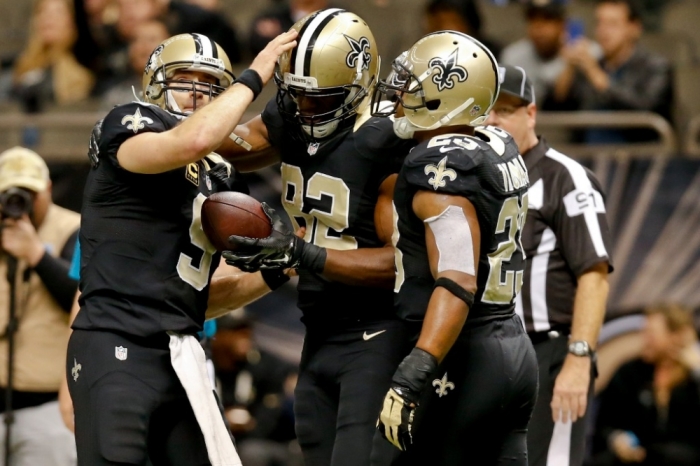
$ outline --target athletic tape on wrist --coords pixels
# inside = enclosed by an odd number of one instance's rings
[[[262,277],[268,287],[273,291],[277,289],[285,283],[289,281],[289,276],[285,274],[283,270],[279,269],[262,269],[261,272]]]
[[[417,402],[423,389],[428,382],[434,375],[438,367],[438,361],[433,355],[418,347],[414,347],[412,351],[404,359],[400,364],[392,379],[392,387],[405,399],[413,403]]]
[[[300,268],[316,273],[322,273],[325,267],[327,257],[327,253],[326,249],[309,243],[304,242],[300,246],[303,248],[301,252]]]
[[[253,93],[253,100],[255,100],[261,92],[264,85],[262,80],[259,74],[255,70],[249,69],[245,69],[241,74],[233,83],[240,83],[244,85],[250,89]]]
[[[474,302],[475,295],[468,291],[458,284],[452,280],[448,278],[444,277],[439,277],[435,282],[433,289],[438,287],[442,287],[446,289],[455,296],[465,302],[470,310]]]

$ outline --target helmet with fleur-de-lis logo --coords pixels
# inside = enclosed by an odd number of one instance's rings
[[[170,93],[174,91],[192,91],[208,93],[210,98],[216,97],[233,83],[235,78],[228,56],[220,46],[203,34],[193,33],[175,35],[167,39],[158,46],[151,54],[145,68],[142,82],[144,101],[154,104],[172,113],[184,116],[189,115],[180,109]],[[216,78],[216,84],[189,80],[172,80],[173,74],[179,70],[202,72]],[[195,110],[196,108],[196,99],[192,99]]]
[[[378,77],[380,63],[377,47],[373,34],[364,20],[355,14],[338,8],[331,8],[314,12],[296,23],[292,28],[298,31],[297,46],[279,57],[275,80],[279,89],[277,96],[278,107],[283,117],[293,128],[301,130],[296,133],[306,140],[317,140],[331,135],[342,121],[353,117],[365,108],[369,101],[368,96]]]
[[[373,96],[373,114],[378,115],[393,114],[401,103],[406,118],[416,130],[429,130],[444,126],[470,125],[475,126],[483,123],[490,109],[497,99],[499,89],[498,66],[493,54],[482,44],[468,35],[453,31],[440,31],[426,35],[393,62],[392,71],[386,80],[380,81]],[[395,103],[393,108],[387,107],[384,101],[387,97]]]

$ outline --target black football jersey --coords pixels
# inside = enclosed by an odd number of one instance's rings
[[[203,200],[212,192],[245,189],[236,179],[231,166],[215,153],[196,163],[160,174],[136,174],[120,167],[116,155],[121,144],[129,138],[145,132],[164,132],[176,126],[181,120],[156,106],[134,102],[116,107],[105,117],[97,146],[99,161],[89,173],[84,194],[80,239],[82,251],[81,262],[81,309],[72,328],[116,331],[143,337],[166,331],[193,333],[201,330],[207,305],[210,279],[221,258],[202,231],[200,215]]]
[[[415,193],[420,190],[463,196],[474,205],[479,221],[481,240],[477,270],[477,290],[474,303],[469,313],[467,323],[514,313],[515,297],[522,285],[525,263],[520,237],[527,209],[528,174],[516,144],[508,133],[493,127],[478,127],[472,137],[459,134],[448,134],[437,136],[415,147],[405,161],[398,178],[394,196],[395,218],[394,243],[396,247],[396,269],[395,304],[398,315],[405,320],[420,321],[426,312],[435,281],[430,270],[425,240],[425,224],[413,213],[412,204]]]
[[[282,204],[296,227],[306,226],[305,241],[331,249],[346,250],[384,246],[376,234],[374,214],[381,183],[391,174],[397,173],[405,156],[416,141],[399,139],[394,133],[392,120],[385,118],[370,118],[356,128],[354,119],[347,121],[330,136],[319,143],[306,144],[290,137],[275,100],[271,99],[262,115],[272,145],[278,148],[281,154]],[[392,290],[353,286],[327,280],[321,276],[307,271],[300,271],[298,306],[304,313],[304,322],[314,319],[358,318],[376,316],[383,312],[392,313]]]

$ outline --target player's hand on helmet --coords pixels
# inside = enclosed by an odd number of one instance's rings
[[[382,436],[402,451],[406,451],[413,443],[415,411],[418,406],[421,394],[428,382],[434,375],[438,366],[437,359],[429,353],[419,348],[414,348],[410,354],[404,359],[393,376],[391,386],[385,397],[381,413],[377,422],[377,428]]]
[[[290,50],[297,45],[296,39],[297,35],[297,30],[290,30],[279,35],[270,41],[267,45],[255,58],[249,68],[257,72],[262,80],[263,84],[268,82],[273,76],[278,57],[285,52]]]
[[[263,269],[278,269],[301,268],[321,273],[325,264],[326,250],[306,242],[289,228],[269,205],[262,203],[263,210],[270,220],[272,227],[272,233],[267,238],[250,238],[233,235],[228,238],[233,250],[223,252],[226,263],[248,272],[252,272]]]

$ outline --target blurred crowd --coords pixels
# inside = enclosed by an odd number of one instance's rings
[[[305,0],[273,1],[252,15],[253,21],[243,27],[235,23],[223,0],[35,0],[25,44],[16,54],[3,58],[0,73],[0,104],[18,105],[23,112],[33,113],[87,102],[103,111],[140,97],[144,67],[152,51],[169,36],[182,33],[203,33],[221,45],[233,62],[243,67],[269,40],[312,11],[336,5],[351,8],[351,1]],[[566,1],[522,1],[522,19],[526,25],[526,36],[508,44],[488,31],[477,0],[423,0],[420,5],[421,16],[396,23],[414,25],[408,32],[399,28],[392,35],[406,34],[406,44],[427,32],[450,29],[471,34],[490,48],[502,63],[523,68],[534,82],[538,108],[548,111],[594,110],[652,111],[679,125],[674,104],[678,97],[674,76],[678,66],[670,49],[668,55],[644,46],[645,31],[660,33],[663,11],[673,0],[609,0],[599,3],[581,0],[594,6],[594,28],[587,31],[581,19],[569,15]],[[590,458],[590,465],[642,464],[690,466],[700,464],[700,351],[691,310],[672,305],[649,307],[640,335],[645,350],[620,367],[598,399]],[[222,404],[246,466],[294,466],[302,463],[294,440],[293,389],[296,379],[295,365],[259,348],[254,338],[255,321],[241,312],[220,319],[210,348]],[[591,143],[646,142],[656,136],[644,131],[593,129],[572,135],[575,140]],[[372,9],[396,7],[402,0],[368,0]],[[402,51],[402,39],[391,44],[393,56],[383,56],[385,74],[393,57]],[[51,385],[38,391],[52,394],[38,401],[51,400],[58,387]],[[61,317],[60,328],[67,331],[67,321]],[[501,5],[508,1],[490,0]],[[253,1],[249,8],[259,9]]]
[[[650,52],[639,43],[643,29],[644,4],[624,1],[598,3],[595,11],[596,23],[593,38],[584,36],[583,25],[575,20],[568,20],[564,6],[556,3],[532,4],[525,9],[529,36],[509,46],[502,53],[500,63],[523,67],[529,76],[535,77],[540,106],[544,110],[641,110],[652,111],[670,120],[673,101],[673,84],[671,64],[664,58]],[[649,139],[649,135],[639,131],[627,132],[602,129],[592,129],[582,136],[587,143],[637,142]]]
[[[639,340],[641,351],[614,371],[613,377],[597,399],[597,410],[589,466],[609,466],[627,464],[678,466],[692,466],[700,464],[700,422],[700,349],[693,312],[681,306],[668,304],[647,307]]]
[[[365,9],[393,14],[398,5],[390,0],[368,0],[360,2],[317,0],[277,0],[261,5],[250,23],[234,26],[238,13],[226,8],[226,3],[218,0],[38,0],[34,3],[27,40],[21,51],[3,59],[5,66],[0,72],[0,100],[19,102],[25,112],[36,112],[48,107],[67,106],[83,101],[98,102],[98,108],[104,110],[139,97],[143,66],[153,48],[168,36],[181,33],[205,33],[222,46],[234,64],[245,64],[271,38],[311,11],[332,6]],[[484,22],[483,3],[507,4],[502,0],[424,0],[414,9],[407,8],[405,13],[418,12],[420,16],[395,21],[393,30],[377,35],[381,50],[382,35],[407,36],[408,41],[426,32],[449,29],[465,32],[477,38],[490,48],[502,63],[522,67],[535,82],[538,105],[543,110],[642,110],[654,112],[674,123],[678,112],[674,111],[674,41],[656,49],[669,51],[665,54],[653,53],[641,41],[646,29],[658,34],[665,6],[673,0],[646,1],[642,0],[597,3],[592,0],[577,0],[593,9],[594,23],[587,31],[583,19],[568,14],[573,0],[522,1],[523,18],[503,17],[503,21],[526,23],[526,36],[511,43],[485,31],[493,30]],[[637,142],[655,138],[650,132],[597,129],[574,135],[574,139],[591,143]],[[383,49],[397,56],[405,44],[394,41]],[[383,56],[385,66],[395,56]]]

